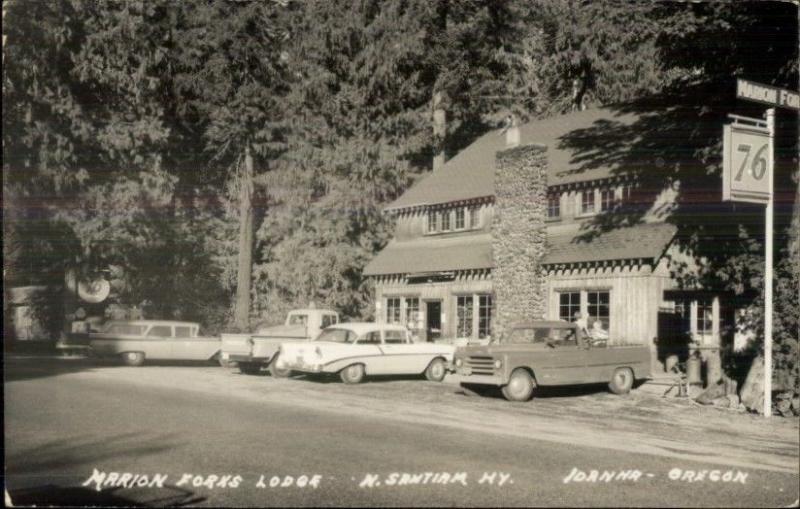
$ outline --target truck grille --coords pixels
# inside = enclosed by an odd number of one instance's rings
[[[465,366],[471,368],[473,374],[485,374],[492,375],[494,372],[494,359],[490,356],[470,356],[466,358]]]

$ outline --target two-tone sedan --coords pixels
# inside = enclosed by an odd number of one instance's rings
[[[424,374],[431,381],[443,380],[452,362],[455,349],[453,345],[415,342],[407,328],[399,325],[354,322],[337,324],[324,329],[314,341],[282,343],[278,359],[278,367],[297,372],[338,374],[343,382],[351,384],[360,383],[367,375],[397,375]]]

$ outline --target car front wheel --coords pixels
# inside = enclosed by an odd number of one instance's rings
[[[634,374],[630,368],[618,368],[615,370],[609,385],[609,389],[613,394],[622,395],[629,393],[633,385],[634,379]]]
[[[145,358],[145,354],[142,352],[126,352],[123,356],[123,361],[126,365],[131,366],[141,366],[144,362]]]
[[[521,402],[528,401],[531,397],[536,386],[535,382],[530,373],[523,369],[515,369],[511,375],[508,384],[502,387],[502,394],[507,400],[515,402]]]
[[[432,360],[428,366],[425,371],[425,376],[429,381],[440,382],[443,380],[446,374],[446,365],[444,360],[440,358],[437,358]]]
[[[355,384],[359,383],[363,380],[365,373],[363,364],[354,364],[347,367],[340,371],[340,377],[343,382],[349,384]]]
[[[278,358],[276,355],[271,361],[269,365],[269,369],[270,373],[273,378],[286,378],[290,376],[291,370],[287,368],[280,368],[277,364]]]

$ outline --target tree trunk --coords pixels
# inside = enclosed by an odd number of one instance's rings
[[[253,161],[249,146],[245,149],[244,167],[240,176],[239,195],[239,242],[236,295],[234,317],[236,327],[242,331],[249,330],[250,296],[251,285],[254,214],[252,204],[253,182]]]
[[[446,160],[445,149],[446,127],[446,112],[442,104],[443,99],[441,91],[436,91],[433,96],[433,132],[435,145],[433,163],[433,171],[439,170],[444,164]]]

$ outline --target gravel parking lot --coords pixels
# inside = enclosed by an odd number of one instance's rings
[[[448,375],[444,383],[427,382],[421,377],[372,378],[360,385],[346,385],[333,378],[294,376],[289,379],[274,379],[268,375],[256,376],[239,374],[238,370],[205,365],[151,365],[135,368],[93,362],[87,358],[53,361],[74,368],[56,376],[72,376],[112,381],[127,381],[145,386],[202,392],[232,398],[237,398],[352,415],[356,414],[418,424],[444,425],[457,429],[525,437],[692,460],[710,457],[732,466],[769,469],[792,472],[797,470],[796,459],[800,453],[797,419],[774,418],[767,420],[759,416],[699,405],[687,399],[659,397],[640,389],[622,397],[608,393],[603,386],[596,386],[542,391],[529,403],[509,403],[497,395],[479,397],[466,395],[459,385],[456,375]],[[31,363],[30,369],[43,371],[49,368]]]

